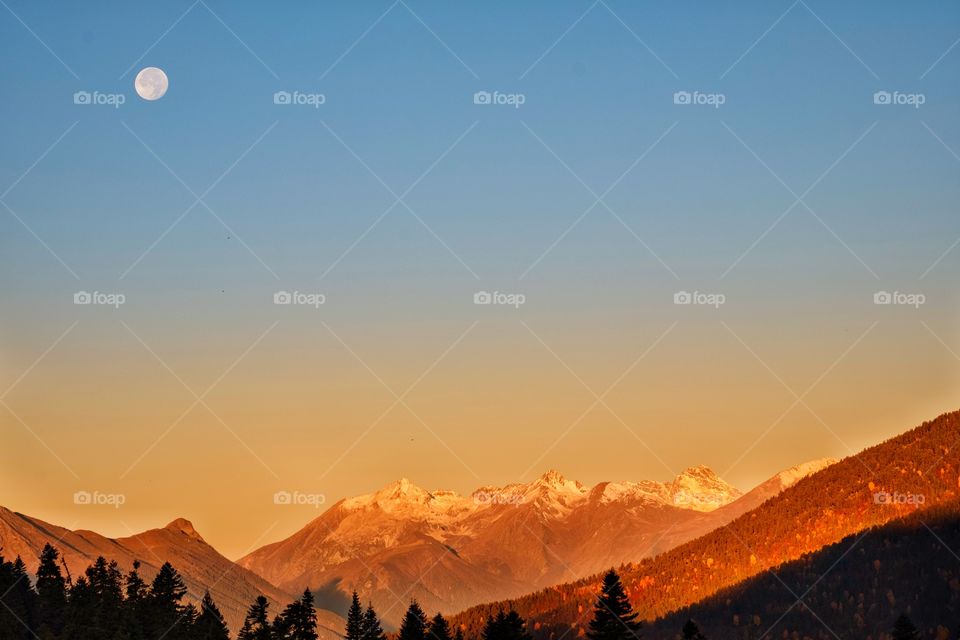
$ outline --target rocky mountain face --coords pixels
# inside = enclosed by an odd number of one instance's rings
[[[560,582],[577,579],[610,566],[647,558],[720,526],[762,502],[794,478],[772,479],[765,490],[744,495],[706,467],[693,467],[670,482],[603,482],[589,488],[552,470],[532,482],[482,487],[467,496],[448,491],[427,491],[402,478],[374,493],[340,501],[289,538],[261,547],[237,562],[287,591],[295,592],[307,587],[318,590],[318,601],[333,606],[354,589],[373,601],[388,623],[396,623],[411,598],[415,598],[429,611],[453,612],[484,601],[513,597]],[[822,467],[830,461],[812,462],[808,471]]]
[[[74,531],[0,507],[0,554],[9,559],[20,556],[31,572],[36,570],[40,551],[47,542],[60,552],[70,574],[75,580],[99,556],[116,561],[123,572],[129,571],[135,559],[140,561],[142,575],[149,583],[164,562],[169,561],[181,574],[188,589],[187,600],[198,604],[205,590],[209,590],[231,629],[235,632],[240,628],[247,608],[259,594],[266,595],[274,613],[294,599],[294,595],[276,587],[261,577],[224,557],[205,541],[188,520],[177,519],[162,528],[145,531],[132,536],[112,539],[88,530]],[[325,629],[326,637],[333,640],[343,627],[339,616],[328,611],[318,611],[319,625]]]

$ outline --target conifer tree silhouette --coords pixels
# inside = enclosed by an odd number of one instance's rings
[[[269,604],[265,596],[259,595],[248,609],[243,625],[237,636],[237,640],[273,640],[273,635],[269,620]]]
[[[126,598],[123,608],[123,625],[125,633],[125,640],[145,640],[145,634],[143,626],[146,613],[146,600],[149,594],[148,588],[139,571],[141,565],[139,560],[134,560],[132,567],[125,579],[125,590]]]
[[[920,634],[910,618],[905,614],[901,614],[896,621],[892,630],[892,640],[919,640]]]
[[[273,632],[275,640],[317,640],[317,621],[313,595],[309,589],[305,589],[301,597],[286,607],[282,613],[274,619]]]
[[[64,626],[67,601],[66,581],[61,573],[59,563],[59,552],[48,543],[44,547],[40,555],[40,561],[37,572],[36,588],[37,594],[38,636],[43,640],[58,637],[62,632]]]
[[[453,640],[448,623],[444,617],[438,612],[430,621],[427,628],[427,640]]]
[[[527,632],[525,626],[525,621],[512,607],[509,612],[505,613],[501,608],[495,616],[488,617],[481,635],[483,640],[530,640],[530,636]]]
[[[362,640],[364,637],[364,615],[357,592],[353,591],[351,600],[351,604],[347,612],[345,634],[344,636],[345,640]]]
[[[697,624],[690,618],[685,624],[682,630],[684,640],[706,640],[706,637],[701,632]]]
[[[191,615],[196,613],[182,604],[182,599],[187,594],[187,589],[180,574],[169,562],[165,562],[160,569],[152,582],[145,604],[144,632],[149,640],[160,637],[173,640],[184,637],[192,622]]]
[[[33,640],[32,630],[36,605],[36,596],[31,587],[25,566],[19,556],[12,562],[6,562],[0,557],[0,623],[0,637],[8,637],[15,640]]]
[[[208,591],[206,591],[201,602],[199,614],[193,626],[191,633],[192,640],[230,640],[230,634],[223,616]]]
[[[373,607],[372,603],[368,603],[367,609],[364,613],[363,622],[363,640],[386,640],[386,636],[383,629],[380,621]]]
[[[426,640],[427,620],[423,611],[415,599],[413,600],[405,614],[400,627],[398,636],[398,640]]]
[[[639,616],[633,610],[619,576],[612,568],[604,577],[600,593],[595,604],[593,618],[588,626],[587,637],[591,640],[637,640],[640,636],[639,632],[641,624],[635,620]]]

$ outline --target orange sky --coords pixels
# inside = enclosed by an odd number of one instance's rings
[[[422,335],[365,335],[362,329],[328,325],[353,353],[322,325],[308,327],[281,321],[210,392],[197,407],[187,385],[199,395],[272,323],[247,322],[249,332],[205,344],[194,353],[155,337],[159,322],[133,330],[177,373],[183,384],[119,323],[81,321],[3,399],[26,426],[5,409],[0,414],[4,434],[0,504],[72,528],[89,528],[115,537],[163,524],[179,515],[190,519],[207,539],[230,558],[293,532],[318,513],[310,506],[274,506],[271,495],[279,490],[324,494],[328,502],[373,490],[402,475],[427,488],[451,488],[465,493],[480,485],[529,480],[551,467],[588,484],[607,479],[667,479],[685,467],[705,463],[743,490],[795,463],[826,456],[841,457],[956,407],[957,360],[908,313],[851,323],[831,332],[783,317],[784,325],[759,326],[735,312],[719,316],[644,321],[624,341],[612,334],[591,338],[562,331],[538,315],[500,315]],[[124,494],[123,507],[74,505],[71,498],[76,490]],[[10,385],[39,353],[7,349],[4,380]],[[959,336],[928,318],[928,325],[949,343]],[[438,361],[398,404],[385,384],[400,394]],[[633,365],[597,406],[588,386],[599,395]],[[789,387],[804,399],[796,403]]]

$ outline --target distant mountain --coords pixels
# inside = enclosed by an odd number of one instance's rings
[[[907,515],[922,507],[930,507],[955,501],[960,491],[960,411],[943,415],[897,437],[817,471],[709,533],[655,557],[621,567],[621,574],[632,602],[643,618],[652,620],[691,605],[757,575],[857,533]],[[596,576],[561,584],[507,602],[494,602],[469,609],[452,618],[470,633],[477,633],[484,618],[504,606],[513,606],[527,619],[539,638],[557,638],[570,632],[575,636],[584,630],[600,577]],[[742,498],[760,502],[811,469],[799,468],[779,475]],[[715,517],[723,511],[739,510],[736,502],[709,513],[705,517]]]
[[[237,562],[291,593],[309,587],[318,591],[318,601],[329,607],[341,607],[345,595],[356,588],[364,599],[371,599],[387,622],[395,624],[413,596],[429,611],[451,612],[492,599],[515,597],[539,587],[582,577],[614,564],[641,559],[691,539],[729,521],[776,493],[794,476],[772,479],[760,493],[742,494],[706,467],[693,467],[670,482],[603,482],[590,489],[551,470],[533,482],[481,487],[466,497],[450,491],[425,491],[404,478],[368,495],[341,500],[289,538],[261,547]],[[811,463],[809,470],[819,469],[831,460]]]
[[[761,574],[645,626],[642,636],[647,640],[673,640],[688,619],[693,619],[710,640],[737,640],[744,637],[802,637],[879,638],[889,632],[898,616],[906,612],[925,638],[955,638],[960,624],[960,562],[954,552],[960,548],[960,501],[953,501],[914,513],[863,534],[855,534],[804,557]],[[802,604],[796,601],[803,594]]]
[[[128,537],[112,539],[88,530],[73,531],[0,507],[0,552],[8,560],[20,555],[31,572],[36,570],[40,551],[47,542],[59,550],[74,580],[99,556],[116,561],[124,572],[129,571],[135,559],[141,562],[141,573],[149,582],[164,562],[168,561],[181,573],[188,588],[188,600],[198,604],[205,590],[209,590],[234,633],[239,630],[248,607],[260,593],[267,597],[274,613],[294,599],[294,595],[278,588],[254,573],[232,562],[208,545],[188,520],[178,519],[159,529],[153,529]],[[342,627],[342,618],[328,611],[318,611],[319,624],[324,627],[330,640],[337,637]]]

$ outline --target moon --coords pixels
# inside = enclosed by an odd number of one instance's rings
[[[154,101],[163,97],[168,89],[168,77],[162,69],[155,67],[146,67],[137,74],[134,84],[137,94],[142,98],[149,101]]]

